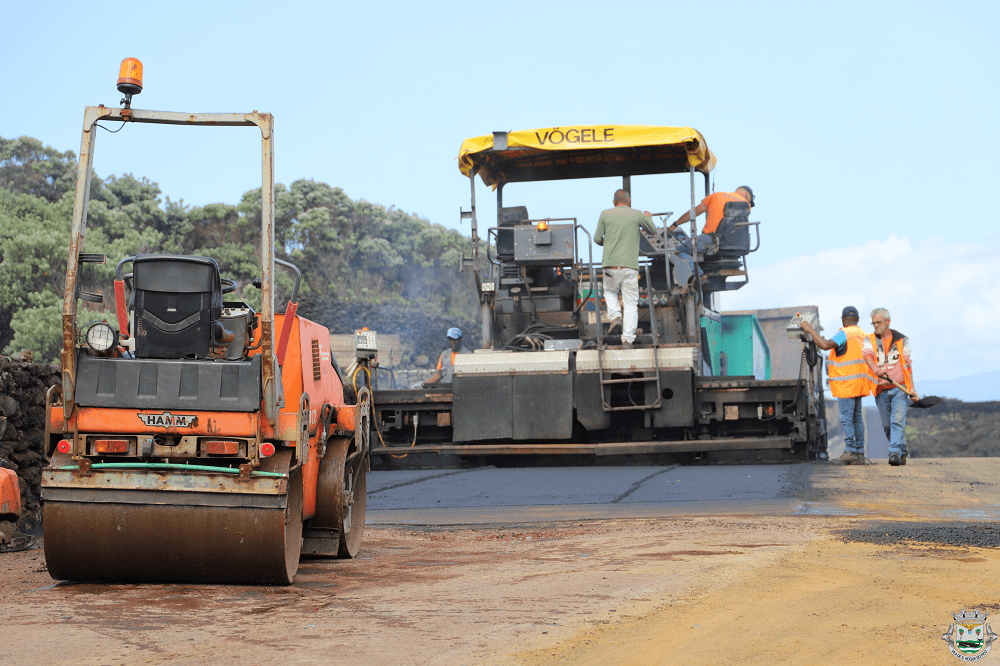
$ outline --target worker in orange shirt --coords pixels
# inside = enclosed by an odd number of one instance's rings
[[[431,376],[428,380],[423,383],[425,387],[430,384],[439,383],[452,383],[453,379],[454,367],[455,359],[458,354],[463,354],[472,353],[462,345],[462,333],[460,329],[456,327],[448,328],[446,336],[449,348],[442,351],[438,361],[435,374]]]
[[[702,252],[713,245],[713,235],[723,217],[725,204],[729,202],[748,202],[752,208],[754,204],[754,196],[750,186],[740,186],[734,193],[724,192],[716,192],[704,198],[700,204],[695,208],[696,217],[707,213],[707,218],[701,233],[697,235],[696,245],[697,251]],[[690,221],[690,210],[682,215],[672,224],[668,227],[669,231],[673,231],[678,227]],[[685,248],[689,254],[691,250],[690,241],[686,241]]]

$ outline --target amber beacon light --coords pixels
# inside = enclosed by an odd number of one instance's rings
[[[124,59],[120,66],[119,77],[117,83],[117,90],[126,96],[121,102],[126,108],[130,107],[132,95],[141,93],[142,89],[142,84],[143,66],[140,60],[130,57]]]

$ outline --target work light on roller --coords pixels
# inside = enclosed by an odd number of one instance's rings
[[[98,352],[104,352],[110,349],[115,345],[117,335],[115,330],[109,325],[105,323],[97,323],[90,327],[87,333],[87,343],[90,348]]]

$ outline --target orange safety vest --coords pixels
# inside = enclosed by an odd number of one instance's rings
[[[895,341],[898,354],[898,359],[903,375],[906,389],[910,394],[914,393],[912,374],[906,364],[903,353],[902,337]],[[878,351],[880,347],[880,343],[888,339],[884,337],[880,339],[873,333],[868,336],[876,355],[876,366],[878,363]],[[897,387],[891,384],[887,386],[876,386],[876,394],[888,389]],[[889,354],[883,343],[882,348],[883,359],[887,359]],[[892,337],[890,328],[890,333],[889,340]]]
[[[829,382],[832,394],[838,398],[850,398],[867,396],[871,394],[875,381],[863,356],[863,341],[866,335],[859,326],[849,326],[842,329],[847,337],[847,351],[841,356],[836,356],[836,349],[830,350],[828,362],[828,372]]]

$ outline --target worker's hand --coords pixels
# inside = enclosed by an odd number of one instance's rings
[[[812,327],[808,321],[804,320],[803,320],[800,325],[801,329],[807,333],[811,333],[814,332]]]
[[[652,217],[652,213],[648,211],[644,211],[644,215],[651,218]]]
[[[910,395],[912,402],[916,402],[920,399],[919,398],[918,394],[915,392],[911,394]]]

